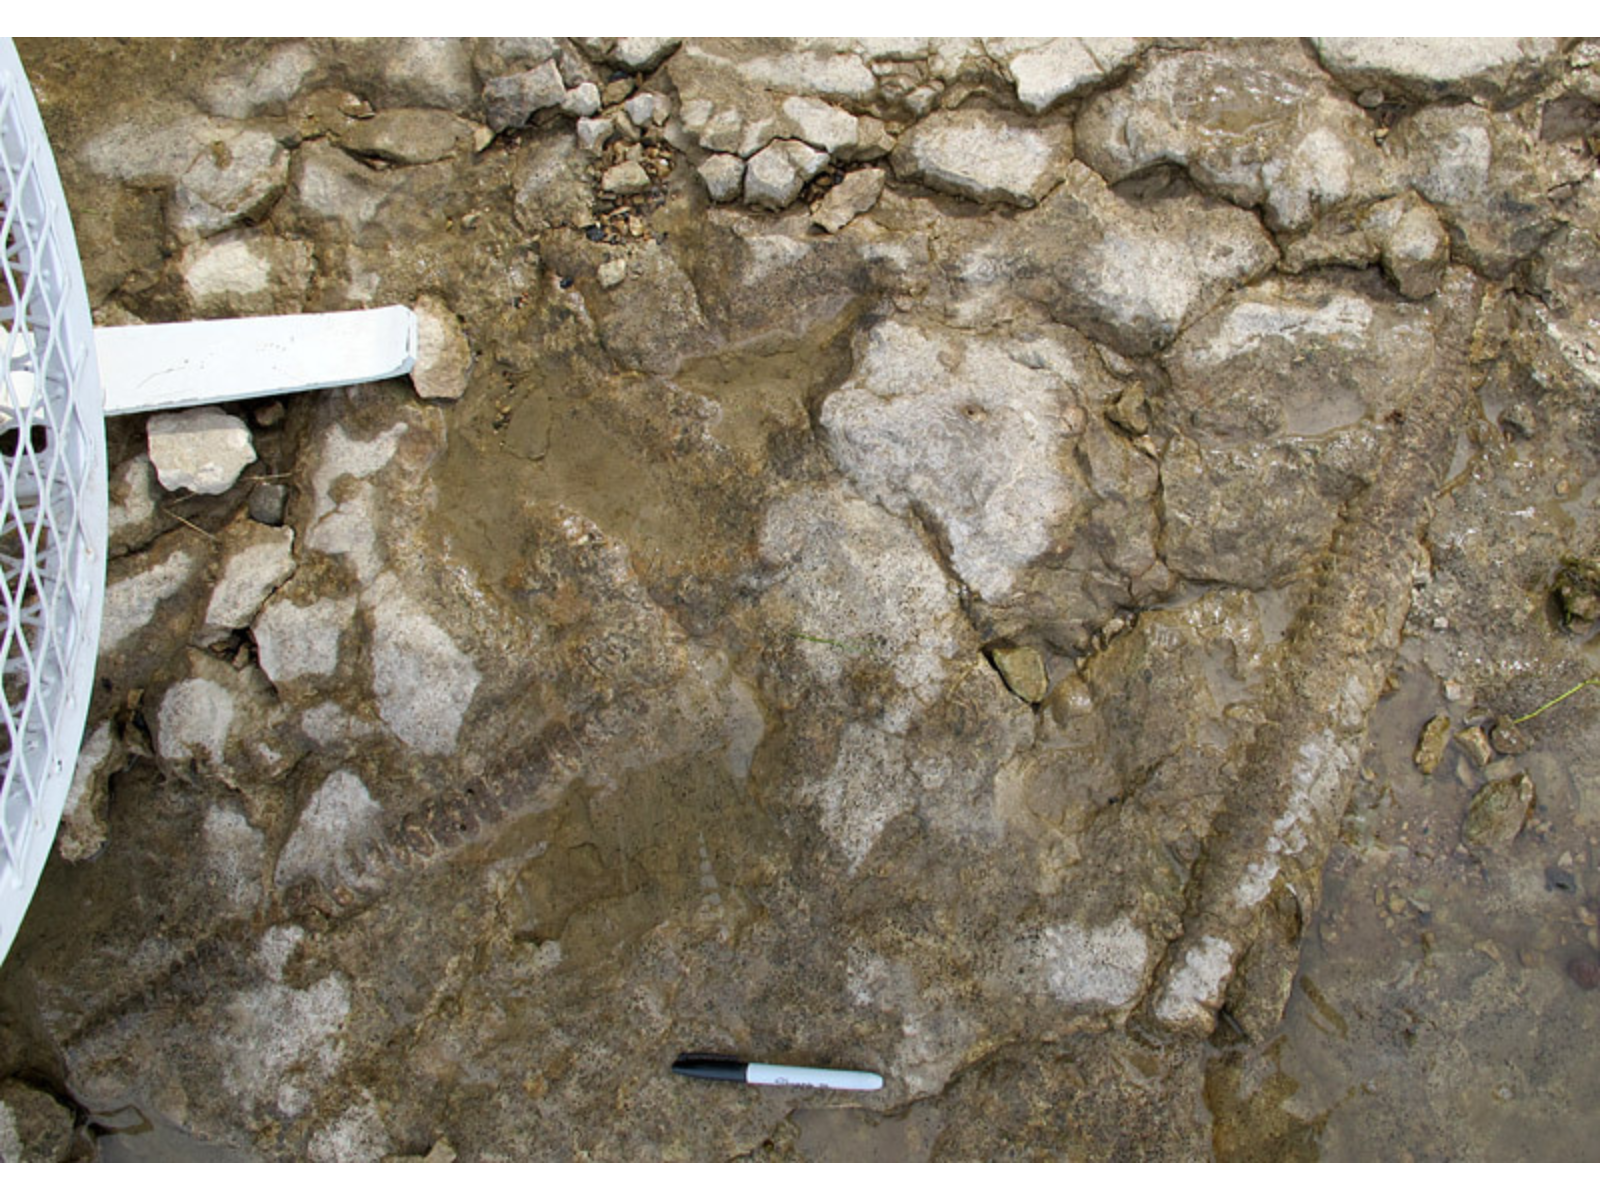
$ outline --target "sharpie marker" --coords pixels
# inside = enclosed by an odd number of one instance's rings
[[[689,1053],[678,1056],[672,1067],[673,1072],[694,1078],[744,1083],[754,1085],[866,1091],[879,1090],[883,1085],[882,1077],[872,1072],[750,1063],[728,1056],[703,1053]]]

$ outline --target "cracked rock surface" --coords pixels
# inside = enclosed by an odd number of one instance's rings
[[[74,212],[96,319],[105,325],[408,303],[423,317],[425,357],[413,377],[202,412],[209,450],[159,416],[110,423],[111,549],[97,688],[58,849],[0,980],[0,1153],[9,1158],[229,1156],[267,1159],[1594,1158],[1600,1092],[1600,736],[1591,580],[1600,570],[1600,44],[1579,39],[1420,40],[526,38],[22,43]],[[688,1050],[881,1072],[872,1095],[713,1087],[672,1076],[672,1057]]]

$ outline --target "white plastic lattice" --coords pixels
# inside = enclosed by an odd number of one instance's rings
[[[0,40],[0,387],[0,604],[3,608],[3,722],[0,733],[0,958],[5,958],[44,865],[72,778],[92,685],[105,579],[106,485],[103,402],[86,291],[67,205],[31,90],[10,40]]]

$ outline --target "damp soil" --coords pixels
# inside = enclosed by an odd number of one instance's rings
[[[915,904],[932,871],[910,820],[894,829],[872,880],[844,901],[814,867],[803,827],[749,797],[776,756],[732,765],[721,748],[574,784],[554,804],[519,813],[437,866],[320,925],[287,978],[308,981],[335,961],[390,1008],[389,1039],[352,1047],[351,1079],[380,1094],[415,1089],[402,1114],[423,1154],[433,1126],[496,1129],[509,1104],[550,1125],[544,1152],[583,1155],[585,1120],[625,1129],[606,1144],[617,1157],[702,1157],[737,1141],[750,1159],[921,1161],[940,1158],[1211,1157],[1227,1160],[1600,1159],[1600,939],[1600,689],[1588,689],[1524,725],[1530,747],[1515,758],[1537,787],[1535,811],[1511,845],[1487,852],[1464,846],[1460,828],[1474,793],[1509,766],[1479,766],[1454,742],[1431,777],[1412,762],[1419,730],[1441,711],[1460,729],[1530,711],[1600,666],[1600,643],[1549,614],[1518,628],[1504,597],[1548,585],[1528,576],[1540,543],[1578,539],[1600,519],[1592,419],[1577,410],[1556,414],[1533,442],[1461,436],[1445,511],[1429,534],[1441,573],[1418,595],[1361,749],[1359,779],[1326,863],[1282,1020],[1248,1038],[1229,1014],[1201,1044],[1136,1029],[1037,1030],[983,1049],[933,1096],[889,1104],[741,1092],[673,1081],[660,1062],[632,1092],[585,1075],[586,1038],[623,1054],[646,1029],[729,1049],[760,1037],[780,1050],[849,1057],[850,1043],[807,1044],[804,1009],[846,992],[844,954],[808,952],[813,976],[797,982],[786,958],[804,935],[827,939],[841,907],[897,898],[897,920],[957,937],[967,905],[958,893]],[[764,506],[796,482],[828,473],[811,428],[817,401],[847,364],[853,313],[797,339],[688,358],[669,380],[615,370],[583,330],[578,302],[592,282],[545,275],[499,289],[474,322],[484,349],[467,395],[444,410],[445,451],[433,467],[431,528],[444,572],[459,566],[512,608],[525,601],[531,549],[566,511],[579,512],[631,548],[650,594],[683,625],[753,671],[786,649],[751,644],[739,605]],[[184,893],[182,862],[157,852],[197,840],[203,791],[177,787],[141,761],[118,777],[107,851],[88,866],[52,861],[0,990],[1,1016],[32,1005],[23,974],[55,955],[116,957],[119,927],[142,921],[170,935],[175,961],[142,965],[147,977],[200,1004],[243,951],[179,962],[182,946],[222,946],[233,927],[194,910],[152,911],[148,897]],[[82,1093],[83,1119],[105,1160],[193,1160],[244,1153],[188,1131],[160,1097],[104,1098],[68,1074],[52,1041],[96,1034],[66,1013],[52,1030],[20,1017],[0,1026],[0,1075],[23,1066]],[[188,43],[51,46],[40,95],[69,143],[93,123],[95,93],[134,94],[154,69],[202,79],[255,49]],[[1484,529],[1506,549],[1493,563],[1445,555],[1446,530]],[[517,239],[509,233],[457,244],[468,276],[486,275]],[[538,1041],[549,1073],[502,1080],[494,1065]],[[881,663],[838,651],[862,696],[887,688]],[[1287,588],[1259,596],[1273,633],[1294,628]],[[1221,663],[1207,670],[1224,705],[1247,698]],[[975,877],[960,884],[1002,896],[1016,881]],[[463,186],[463,213],[492,194],[482,182]],[[664,214],[660,231],[693,237],[687,217]],[[494,879],[494,911],[476,910],[485,877]],[[136,220],[132,199],[98,233]],[[493,1013],[494,1026],[467,1031],[472,1013]],[[1488,424],[1504,404],[1485,388]]]

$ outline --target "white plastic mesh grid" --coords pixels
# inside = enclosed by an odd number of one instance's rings
[[[3,608],[3,703],[0,716],[0,961],[6,956],[44,865],[72,779],[92,685],[105,579],[106,473],[101,391],[86,291],[67,205],[31,89],[11,41],[0,40],[0,378],[0,604]]]

